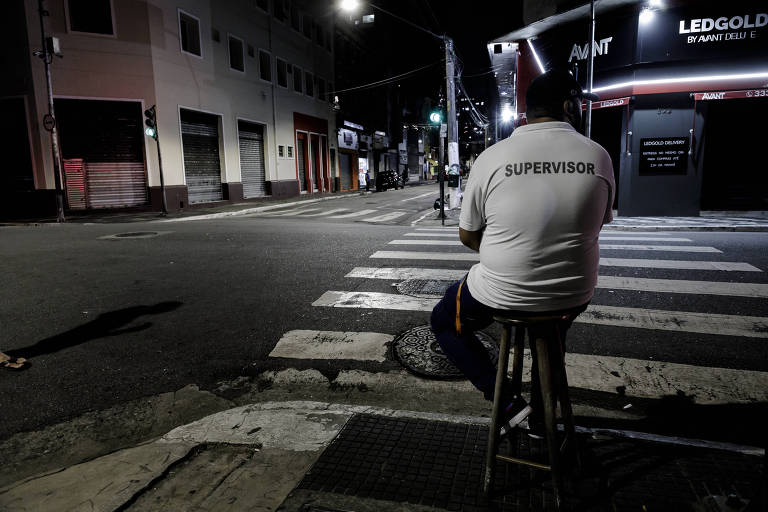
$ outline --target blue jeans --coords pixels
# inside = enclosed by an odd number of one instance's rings
[[[472,297],[466,282],[461,287],[459,320],[462,333],[457,333],[456,324],[456,298],[461,284],[466,278],[453,284],[434,308],[431,315],[431,327],[442,350],[450,360],[488,400],[493,400],[496,374],[496,369],[483,345],[474,335],[475,331],[485,328],[493,322],[493,315],[500,311],[483,304]],[[565,352],[565,336],[573,321],[588,306],[585,304],[576,308],[546,312],[523,312],[519,314],[534,316],[556,314],[568,315],[568,318],[558,322],[553,331],[546,336],[559,335],[563,356]],[[535,363],[532,368],[531,402],[535,410],[541,411],[541,397],[538,385],[538,369]],[[511,403],[513,399],[510,381],[506,377],[502,387],[502,404]]]

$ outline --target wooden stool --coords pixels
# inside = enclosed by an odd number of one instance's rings
[[[564,361],[562,343],[559,337],[556,324],[569,316],[560,314],[553,315],[530,316],[514,312],[497,314],[493,319],[502,325],[502,335],[500,343],[497,374],[486,458],[483,492],[486,497],[490,496],[495,476],[495,463],[497,459],[505,462],[526,465],[551,472],[556,506],[560,509],[563,487],[563,456],[575,438],[575,432]],[[522,383],[523,357],[525,334],[529,329],[529,344],[532,352],[535,351],[543,408],[546,444],[549,460],[549,465],[536,461],[498,454],[502,385],[508,370],[510,338],[513,326],[515,333],[513,360],[512,389],[515,395],[520,395]],[[556,401],[559,401],[565,433],[565,438],[562,444],[557,443]],[[535,331],[545,331],[547,336],[531,336],[530,327],[536,327]]]

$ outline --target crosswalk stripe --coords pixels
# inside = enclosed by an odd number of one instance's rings
[[[337,215],[330,216],[329,218],[338,219],[349,218],[361,216],[373,213],[377,211],[376,209],[367,209],[345,214]]]
[[[429,192],[420,195],[404,199],[399,202],[405,202],[410,201],[428,196],[430,196],[434,195],[434,192]]]
[[[649,237],[627,236],[600,236],[599,241],[652,241],[675,242],[692,242],[692,240],[687,238],[659,237]]]
[[[276,212],[265,213],[264,216],[287,216],[296,215],[300,213],[306,213],[310,212],[319,211],[321,208],[296,208],[284,211]]]
[[[305,359],[346,359],[384,362],[386,360],[387,346],[393,339],[393,335],[371,332],[350,332],[303,330],[293,330],[284,334],[270,353],[268,357],[275,357]]]
[[[721,253],[723,252],[713,247],[699,246],[677,246],[655,245],[626,245],[600,244],[600,250],[627,250],[650,251],[684,252],[694,252],[701,253],[705,252],[710,253]]]
[[[670,311],[597,305],[590,305],[587,310],[577,318],[575,322],[582,323],[681,332],[761,338],[768,338],[768,318],[758,317],[675,311]],[[439,299],[426,299],[376,292],[361,292],[327,291],[311,305],[316,306],[371,309],[382,309],[406,311],[431,311]]]
[[[687,396],[694,396],[698,404],[761,402],[768,401],[768,372],[688,365],[684,364],[600,355],[569,353],[565,357],[570,387],[615,393],[617,387],[624,386],[626,396],[652,398],[683,393]],[[269,357],[322,360],[351,360],[385,362],[386,358],[387,344],[393,341],[394,335],[372,332],[347,332],[304,330],[295,330],[284,333]],[[523,380],[529,383],[531,363],[530,351],[526,348]]]
[[[335,213],[348,211],[348,209],[346,208],[336,208],[338,209],[333,209],[320,212],[321,213],[303,214],[297,214],[298,216],[305,217],[313,217],[324,216],[329,215]]]
[[[458,240],[393,240],[389,242],[388,241],[388,245],[418,245],[451,246],[459,246],[464,245]]]
[[[414,237],[446,237],[457,238],[459,233],[430,233],[422,232],[420,233],[407,233],[403,236]]]
[[[730,271],[762,272],[762,270],[747,263],[743,262],[696,261],[673,260],[634,259],[612,258],[606,258],[600,257],[600,266],[648,268],[684,270]]]
[[[395,211],[375,217],[370,218],[361,220],[364,222],[379,223],[394,220],[407,214],[408,212],[399,211]]]
[[[444,227],[422,228],[416,228],[416,231],[423,232],[452,232],[457,234],[458,233],[458,229],[457,225],[452,227]]]
[[[669,293],[734,296],[758,298],[768,298],[768,284],[701,281],[661,279],[636,278],[616,276],[598,276],[597,288]],[[356,267],[344,277],[357,278],[397,280],[402,281],[409,279],[455,281],[462,278],[467,274],[465,270],[426,268]]]
[[[600,266],[650,268],[687,270],[747,271],[752,272],[761,272],[763,271],[747,263],[737,262],[697,261],[673,260],[605,258],[600,257]],[[421,260],[448,261],[467,261],[476,262],[480,260],[479,253],[449,253],[406,251],[376,251],[369,258],[380,259]]]

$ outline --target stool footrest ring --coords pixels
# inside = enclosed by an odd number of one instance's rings
[[[496,459],[506,462],[511,463],[520,464],[530,466],[539,469],[547,471],[551,471],[551,466],[546,464],[541,463],[527,459],[512,457],[504,455],[497,454]]]

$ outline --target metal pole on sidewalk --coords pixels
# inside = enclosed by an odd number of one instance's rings
[[[65,222],[63,188],[62,184],[61,167],[56,120],[52,90],[52,83],[50,66],[53,56],[47,40],[45,29],[44,17],[49,15],[43,4],[43,0],[38,0],[38,6],[40,22],[42,49],[39,56],[43,59],[46,78],[48,102],[48,116],[51,120],[51,146],[53,161],[55,190],[57,214],[57,222],[61,223]]]
[[[159,130],[156,124],[156,135],[155,139],[157,148],[159,170],[161,190],[161,195],[162,213],[165,217],[168,213],[166,198],[166,193],[164,183],[164,177],[162,165],[161,151],[159,141]],[[156,107],[155,108],[155,112],[157,112]],[[155,119],[157,120],[157,116]]]
[[[445,192],[444,188],[445,170],[444,172],[445,162],[444,154],[445,148],[445,137],[441,133],[439,146],[438,171],[438,175],[440,191],[440,216],[442,225],[444,226],[445,216]]]
[[[591,0],[591,5],[590,9],[591,17],[589,39],[589,55],[588,66],[587,91],[591,93],[593,86],[594,64],[594,56],[595,50],[594,46],[595,32],[595,4],[594,0]],[[587,100],[585,126],[585,134],[587,138],[591,138],[592,105],[592,100]]]

